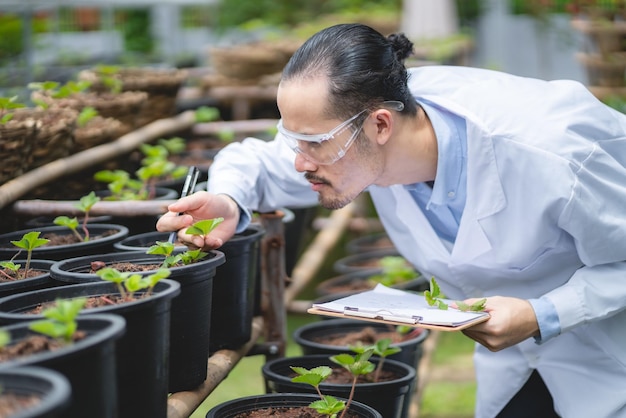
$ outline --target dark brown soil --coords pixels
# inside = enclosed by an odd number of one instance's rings
[[[99,261],[95,261],[91,263],[91,269],[89,273],[94,273],[99,270],[106,267],[113,268],[121,272],[139,272],[157,270],[161,267],[161,264],[138,264],[127,262],[123,262],[106,264],[105,262]]]
[[[324,335],[311,339],[316,343],[335,346],[352,346],[360,343],[364,345],[371,345],[382,339],[389,338],[392,343],[398,343],[415,337],[419,335],[424,331],[420,328],[416,328],[407,334],[401,334],[393,330],[387,332],[383,332],[373,327],[364,327],[363,330],[345,333],[346,332]]]
[[[12,393],[7,391],[0,395],[0,417],[10,417],[21,411],[35,406],[40,403],[41,399],[40,397],[34,394],[30,395]]]
[[[55,351],[65,346],[65,344],[59,340],[42,335],[32,335],[28,337],[0,348],[0,362],[2,362],[21,357],[49,351]],[[74,341],[77,341],[85,338],[86,334],[85,332],[80,330],[75,332]]]
[[[234,418],[264,418],[268,417],[295,418],[325,418],[327,415],[320,414],[308,407],[271,407],[254,411],[241,413],[234,416]],[[359,414],[352,413],[348,410],[345,417],[352,418],[358,418]]]
[[[22,279],[35,277],[48,273],[45,271],[30,269],[26,272],[26,277],[23,277],[24,271],[25,269],[21,268],[17,273],[9,269],[0,269],[0,283],[11,282]],[[24,267],[23,262],[21,267]]]
[[[141,296],[133,298],[123,298],[118,294],[112,294],[95,296],[86,298],[86,302],[83,309],[89,309],[114,305],[130,302],[139,298],[143,297],[147,294],[142,292]],[[46,309],[55,305],[54,301],[40,304],[33,308],[22,312],[24,314],[31,314],[35,315],[40,314]]]
[[[46,233],[41,235],[41,237],[49,240],[50,241],[43,246],[53,246],[66,245],[78,243],[82,241],[72,233],[66,234]],[[90,235],[90,240],[95,240],[107,237],[114,234],[119,231],[114,230],[110,230],[98,235]],[[82,231],[78,232],[82,235]]]
[[[354,377],[348,370],[340,366],[332,366],[332,374],[325,379],[323,383],[338,384],[352,384]],[[395,380],[399,378],[398,374],[385,370],[383,364],[383,370],[380,371],[378,380],[375,380],[375,374],[374,372],[363,375],[359,375],[357,379],[357,384],[380,382]]]

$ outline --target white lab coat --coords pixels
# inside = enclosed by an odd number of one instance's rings
[[[500,295],[527,299],[547,296],[557,309],[562,333],[538,346],[532,338],[495,354],[478,345],[474,356],[478,386],[476,418],[494,417],[526,381],[533,369],[538,370],[554,398],[556,411],[564,418],[601,418],[626,417],[626,203],[626,116],[600,104],[581,84],[571,81],[548,82],[506,75],[498,72],[461,67],[426,66],[411,70],[410,87],[417,100],[427,100],[467,119],[467,198],[455,245],[441,241],[403,185],[368,189],[386,230],[401,253],[428,277],[435,276],[447,297],[454,299]],[[209,191],[228,193],[252,209],[269,210],[282,206],[315,204],[317,198],[306,181],[293,170],[293,153],[280,141],[265,143],[252,139],[225,149],[210,169]]]

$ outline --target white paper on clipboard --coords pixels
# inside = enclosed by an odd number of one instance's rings
[[[374,289],[324,303],[313,303],[313,308],[324,311],[340,313],[347,317],[356,317],[399,322],[410,324],[417,324],[458,327],[470,322],[474,322],[489,316],[487,312],[467,312],[451,308],[444,310],[429,306],[422,295],[388,287],[378,284]],[[454,302],[443,300],[449,304]]]

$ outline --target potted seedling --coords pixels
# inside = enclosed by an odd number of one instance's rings
[[[48,368],[29,366],[21,366],[6,370],[0,370],[0,409],[2,416],[7,416],[29,418],[48,418],[64,416],[71,402],[71,387],[67,378],[57,371]]]
[[[55,286],[57,283],[50,279],[49,270],[54,262],[52,260],[36,259],[32,257],[33,250],[46,244],[49,240],[39,237],[40,232],[36,231],[32,231],[23,235],[20,240],[12,241],[12,244],[19,249],[10,260],[0,261],[0,297],[16,293],[30,290],[41,289]],[[15,259],[22,251],[26,251],[26,259]]]
[[[311,385],[292,381],[293,377],[292,365],[296,364],[300,367],[309,370],[324,366],[333,368],[332,379],[327,379],[319,383],[319,390],[326,395],[355,400],[366,404],[378,411],[383,417],[396,418],[405,416],[408,396],[416,375],[413,367],[391,359],[385,359],[383,370],[386,378],[374,382],[373,373],[377,365],[382,359],[378,357],[370,357],[374,350],[366,350],[367,355],[360,354],[352,355],[346,352],[330,356],[323,354],[316,354],[272,359],[263,364],[262,371],[267,393],[317,393]],[[359,360],[367,359],[372,365],[366,365]],[[353,372],[360,371],[356,377]],[[356,385],[353,381],[358,378]]]
[[[166,265],[171,272],[169,279],[176,281],[180,284],[180,295],[173,300],[171,306],[170,363],[171,367],[169,387],[171,392],[194,389],[206,379],[209,353],[213,281],[217,267],[225,262],[225,254],[216,250],[205,252],[167,244],[154,245],[149,254],[146,250],[120,252],[68,259],[55,263],[51,269],[51,279],[66,283],[74,283],[100,281],[100,277],[96,274],[99,269],[110,267],[123,271],[125,267],[133,268],[134,272],[143,276],[149,274]],[[222,221],[220,217],[209,221],[202,221],[190,227],[188,231],[203,236]]]
[[[207,414],[205,418],[235,418],[245,416],[257,416],[254,414],[266,414],[270,413],[274,416],[310,416],[312,411],[309,405],[319,399],[318,394],[308,393],[270,393],[233,399],[220,404],[211,409]],[[353,400],[350,407],[350,417],[367,418],[384,418],[381,414],[373,408],[363,403]],[[337,398],[339,402],[346,399]]]
[[[81,236],[77,229],[79,225],[79,221],[76,217],[72,218],[65,216],[56,217],[53,222],[57,225],[69,228],[79,241],[85,242],[89,241],[89,229],[86,227],[89,219],[89,213],[92,208],[100,199],[100,198],[96,196],[94,192],[90,192],[88,195],[81,197],[79,201],[76,205],[77,208],[84,213],[82,224],[83,235]]]
[[[349,396],[346,402],[341,401],[334,397],[329,395],[324,396],[320,390],[320,383],[328,378],[333,372],[332,368],[327,366],[320,366],[309,370],[305,368],[292,366],[291,369],[298,375],[290,380],[295,383],[303,383],[313,386],[321,399],[308,405],[319,413],[332,418],[337,416],[341,411],[339,418],[343,418],[347,411],[353,398],[358,377],[372,372],[376,366],[368,360],[374,352],[373,348],[359,352],[356,356],[348,354],[340,354],[329,358],[334,362],[340,365],[353,376],[352,383]]]
[[[128,236],[129,230],[125,226],[111,223],[95,223],[87,225],[85,220],[83,224],[85,237],[78,235],[76,222],[68,218],[59,218],[60,224],[26,229],[0,234],[0,259],[13,259],[22,248],[17,248],[13,243],[21,239],[32,232],[36,232],[40,238],[49,241],[32,249],[32,258],[57,261],[82,255],[96,254],[113,250],[113,244]]]
[[[5,323],[40,319],[42,315],[36,307],[45,307],[60,299],[65,301],[84,297],[87,301],[87,307],[81,311],[80,317],[89,317],[101,314],[113,314],[123,318],[126,324],[126,332],[115,345],[115,366],[110,366],[112,375],[117,377],[114,382],[107,390],[114,393],[119,402],[119,410],[106,416],[111,417],[129,418],[139,416],[166,417],[169,373],[170,322],[172,301],[180,292],[180,283],[167,279],[169,270],[152,270],[146,275],[116,272],[110,269],[104,269],[100,273],[103,277],[96,275],[98,281],[72,284],[36,291],[32,291],[6,297],[0,303],[0,322]]]
[[[24,313],[13,318],[3,318],[4,329],[10,336],[10,342],[0,350],[0,375],[24,367],[38,366],[51,369],[63,375],[71,384],[72,401],[62,416],[70,418],[89,417],[109,418],[117,415],[117,403],[115,371],[116,358],[114,353],[115,343],[125,331],[125,323],[123,319],[114,315],[76,316],[80,313],[84,298],[53,300],[46,301],[54,304],[43,311],[43,315],[35,315]],[[21,346],[38,347],[40,351],[24,350]],[[30,291],[7,297],[22,297],[36,291]],[[22,304],[20,309],[30,309],[32,305],[27,308]]]

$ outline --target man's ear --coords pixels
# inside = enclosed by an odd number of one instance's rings
[[[393,130],[393,119],[390,111],[386,109],[378,109],[373,113],[374,119],[376,126],[376,140],[379,145],[384,145],[389,139]]]

